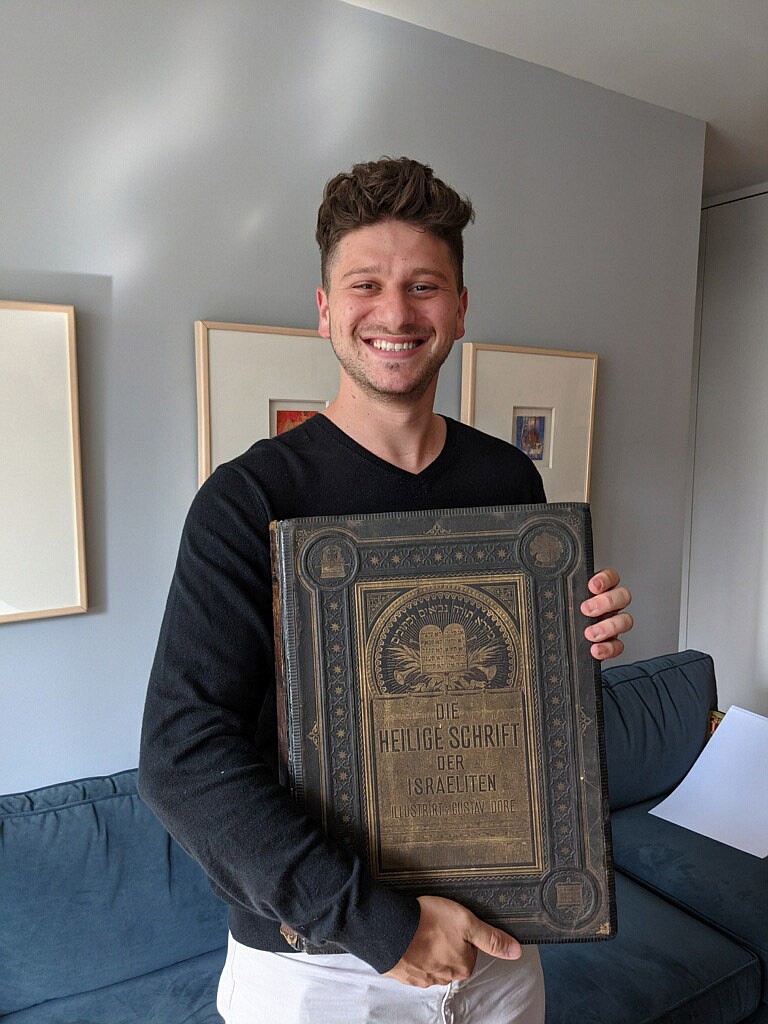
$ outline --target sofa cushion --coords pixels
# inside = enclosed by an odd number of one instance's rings
[[[763,964],[763,999],[768,1002],[768,860],[756,857],[647,813],[658,801],[654,800],[613,813],[611,820],[615,863],[622,871],[680,907],[716,927],[753,951]]]
[[[617,872],[616,881],[618,936],[609,942],[557,944],[540,946],[546,989],[546,1024],[690,1024],[694,1021],[705,1021],[709,1024],[736,1024],[758,1008],[760,995],[760,967],[753,955],[715,930],[690,917]]]
[[[0,888],[3,893],[3,911],[0,917],[0,1016],[53,999],[119,983],[226,945],[226,908],[213,894],[202,871],[170,837],[136,793],[136,771],[126,771],[115,775],[61,784],[22,794],[0,797]]]
[[[667,793],[679,783],[699,755],[706,741],[709,711],[716,707],[716,688],[713,662],[710,656],[696,651],[687,651],[604,670],[602,674],[606,759],[610,806],[613,810]]]
[[[209,953],[155,972],[92,992],[52,1000],[3,1017],[3,1024],[222,1024],[215,1005],[218,982],[226,955],[226,948],[214,953]]]

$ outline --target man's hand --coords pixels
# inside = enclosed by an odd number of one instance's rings
[[[514,960],[521,956],[522,951],[519,943],[507,934],[483,922],[460,904],[442,897],[422,896],[417,898],[421,908],[419,924],[411,942],[400,960],[386,975],[404,984],[420,987],[435,985],[446,985],[455,980],[466,980],[474,969],[478,948],[495,957]]]
[[[624,649],[624,644],[619,638],[619,634],[628,632],[633,627],[633,617],[625,610],[631,601],[631,595],[625,587],[619,587],[620,577],[614,569],[606,569],[597,573],[588,583],[588,587],[593,597],[583,602],[581,606],[582,613],[598,620],[584,631],[586,638],[592,642],[591,653],[596,660],[602,661],[620,655]]]

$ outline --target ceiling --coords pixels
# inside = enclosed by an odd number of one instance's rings
[[[706,198],[768,182],[768,0],[522,0],[344,0],[349,3],[517,57],[618,92],[708,121],[703,193]]]

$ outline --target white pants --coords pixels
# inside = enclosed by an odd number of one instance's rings
[[[217,1007],[226,1024],[544,1024],[544,984],[537,947],[524,945],[522,958],[516,961],[499,960],[479,952],[474,972],[468,980],[424,989],[408,986],[378,974],[372,967],[351,954],[319,955],[263,952],[240,944],[230,934],[227,958],[218,989]]]

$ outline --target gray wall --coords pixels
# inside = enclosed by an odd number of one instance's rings
[[[312,228],[323,181],[355,160],[404,153],[429,161],[443,177],[473,197],[479,218],[467,235],[468,339],[599,352],[600,357],[593,485],[597,560],[618,565],[635,589],[638,624],[626,657],[650,655],[676,647],[681,567],[689,390],[704,124],[535,66],[330,0],[116,0],[4,1],[0,14],[4,53],[0,94],[0,297],[77,304],[91,612],[81,616],[0,626],[0,792],[134,766],[145,685],[184,514],[196,487],[196,455],[193,320],[200,318],[314,328],[314,290],[318,275]],[[438,409],[458,416],[460,355],[457,347],[443,374]]]
[[[711,208],[704,212],[705,254],[702,264],[701,349],[699,375],[687,618],[684,623],[686,643],[712,653],[717,668],[719,704],[724,711],[733,703],[762,715],[768,713],[768,450],[768,198],[765,193]]]

